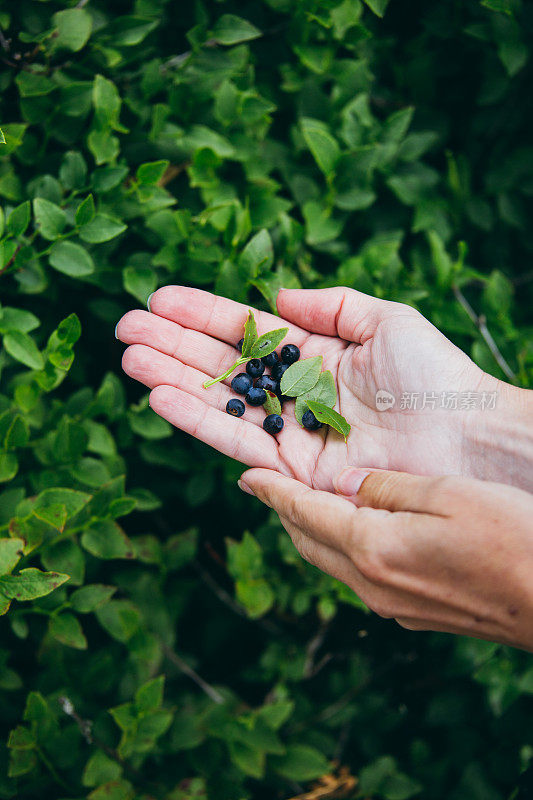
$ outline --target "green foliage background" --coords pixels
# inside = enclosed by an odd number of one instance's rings
[[[533,156],[531,103],[533,7],[522,0],[442,0],[437,3],[376,0],[92,0],[74,4],[13,0],[0,4],[0,124],[7,142],[0,145],[0,336],[0,608],[1,798],[144,798],[232,800],[294,797],[339,763],[360,780],[344,797],[498,800],[510,797],[533,752],[533,666],[527,654],[477,641],[409,632],[365,612],[353,594],[301,561],[277,522],[235,489],[238,466],[177,432],[148,409],[146,393],[120,375],[121,346],[112,338],[116,320],[160,285],[183,282],[268,308],[280,286],[321,287],[342,284],[415,305],[487,370],[527,387],[533,361],[531,317]],[[502,355],[499,366],[465,305],[486,324]]]

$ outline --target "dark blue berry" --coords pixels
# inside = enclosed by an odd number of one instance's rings
[[[231,382],[231,387],[237,394],[246,395],[249,390],[253,384],[253,380],[251,376],[246,373],[240,373],[234,377]]]
[[[279,391],[279,383],[275,379],[268,375],[263,375],[259,378],[258,378],[255,384],[256,388],[261,388],[276,393]]]
[[[272,367],[279,363],[279,358],[278,353],[274,351],[266,356],[262,357],[261,361],[268,367]]]
[[[234,398],[229,400],[226,406],[226,412],[231,415],[237,417],[241,417],[245,412],[245,406],[243,402],[238,399]]]
[[[242,354],[242,350],[244,342],[244,338],[241,338],[237,344],[236,343],[236,347]]]
[[[255,358],[247,362],[246,366],[246,370],[249,375],[253,378],[257,378],[263,375],[265,370],[265,366],[260,359]]]
[[[282,347],[281,352],[281,361],[285,364],[290,365],[296,362],[300,357],[300,350],[296,345],[292,344],[287,344]]]
[[[260,388],[251,387],[247,393],[245,399],[248,404],[254,406],[259,406],[263,405],[266,401],[267,395],[264,389]]]
[[[305,411],[302,417],[302,423],[305,428],[309,430],[317,430],[322,427],[323,424],[317,419],[312,411],[309,409]]]
[[[282,429],[284,425],[284,422],[281,416],[277,414],[270,414],[264,419],[263,423],[263,427],[266,432],[274,435],[279,433]]]
[[[280,381],[284,372],[288,369],[289,365],[287,364],[277,363],[271,370],[271,375],[275,380]]]

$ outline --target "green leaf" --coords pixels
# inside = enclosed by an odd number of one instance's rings
[[[169,165],[169,160],[161,160],[158,161],[146,163],[139,166],[136,177],[140,184],[152,185],[156,184],[160,181]]]
[[[94,272],[95,266],[92,258],[85,248],[80,245],[70,241],[55,242],[51,249],[49,256],[50,265],[60,272],[71,277],[86,277]]]
[[[41,236],[50,241],[56,240],[61,234],[66,224],[66,217],[65,213],[58,205],[43,198],[37,197],[33,202],[34,213],[37,225]]]
[[[249,241],[239,257],[239,266],[245,276],[249,279],[257,277],[259,273],[268,271],[272,266],[274,257],[273,250],[272,241],[267,230],[261,230]]]
[[[67,151],[64,156],[59,172],[60,181],[64,188],[70,191],[74,189],[78,190],[83,188],[87,179],[87,165],[81,153],[77,151]]]
[[[95,109],[95,115],[100,124],[104,127],[115,128],[117,127],[122,102],[115,84],[98,73],[95,77],[93,87],[93,102]]]
[[[79,613],[89,613],[94,611],[104,605],[113,595],[116,591],[117,587],[100,584],[90,584],[74,591],[69,597],[69,601],[74,609]]]
[[[310,781],[330,773],[330,766],[328,761],[320,751],[313,747],[302,744],[292,744],[287,747],[286,755],[280,756],[272,756],[272,764],[275,771],[290,780],[301,781]]]
[[[0,129],[0,144],[6,144],[6,141],[5,136],[1,128]]]
[[[83,583],[85,571],[85,558],[82,550],[76,543],[69,539],[65,539],[54,543],[48,546],[43,552],[41,556],[42,562],[44,567],[49,570],[64,572],[70,576],[70,583],[73,585],[79,585]]]
[[[263,616],[273,606],[275,599],[275,595],[273,590],[264,578],[255,579],[236,580],[236,595],[238,600],[245,608],[249,616],[254,619]]]
[[[37,317],[29,311],[24,311],[19,308],[11,308],[11,306],[5,306],[0,309],[0,331],[20,331],[27,333],[39,327],[41,323]]]
[[[57,12],[52,17],[52,23],[58,32],[54,42],[55,47],[69,50],[72,52],[76,52],[82,49],[90,37],[92,26],[92,19],[90,14],[82,8],[72,8]]]
[[[125,780],[120,779],[107,782],[94,790],[87,796],[87,800],[134,800],[136,794],[130,782]]]
[[[257,339],[252,348],[250,354],[251,358],[261,358],[269,354],[275,350],[287,335],[290,329],[286,328],[280,328],[261,335]]]
[[[310,391],[316,384],[319,378],[322,366],[322,356],[317,356],[300,360],[291,365],[284,373],[281,380],[280,387],[282,394],[291,397],[296,397]]]
[[[338,143],[332,135],[327,125],[318,120],[309,118],[302,118],[300,123],[303,136],[320,169],[329,180],[334,176],[337,163],[340,156],[340,149]]]
[[[48,629],[50,636],[66,646],[82,650],[87,649],[87,641],[80,624],[77,618],[72,614],[68,612],[62,612],[62,613],[51,617]]]
[[[67,510],[65,505],[60,503],[54,503],[46,506],[42,506],[37,509],[33,509],[34,515],[39,519],[56,528],[59,532],[63,532],[67,519]]]
[[[82,226],[79,232],[80,238],[84,241],[90,243],[100,243],[108,241],[118,236],[126,230],[127,226],[119,220],[104,214],[97,213],[92,221]]]
[[[217,20],[212,33],[212,38],[218,43],[224,45],[234,45],[238,43],[255,39],[263,35],[261,31],[249,22],[241,17],[230,14],[225,14]]]
[[[248,317],[244,329],[244,340],[242,350],[243,357],[251,357],[252,348],[258,338],[257,328],[253,312],[249,309]]]
[[[234,765],[245,774],[257,779],[263,778],[265,773],[265,764],[266,758],[264,752],[248,745],[246,741],[230,741],[228,744],[230,758]]]
[[[74,313],[72,313],[63,320],[62,320],[57,329],[57,336],[62,342],[68,345],[72,345],[80,338],[81,332],[81,325],[78,316]]]
[[[82,226],[91,222],[95,216],[96,213],[93,195],[89,194],[80,204],[77,208],[75,218],[76,226]]]
[[[389,0],[364,0],[367,6],[379,17],[383,17],[386,9],[389,3]]]
[[[118,558],[131,559],[134,557],[134,549],[132,543],[118,524],[108,520],[104,520],[98,523],[95,523],[82,534],[81,541],[82,546],[89,552],[96,557],[102,559],[114,559]]]
[[[15,599],[21,601],[32,600],[47,595],[67,581],[69,580],[69,576],[64,574],[53,572],[43,572],[35,568],[28,568],[21,571],[15,575],[5,575],[0,577],[0,593],[10,599]]]
[[[26,201],[15,208],[9,215],[7,219],[7,230],[12,236],[17,237],[22,236],[28,228],[31,216],[31,206],[29,201]]]
[[[281,404],[276,394],[266,389],[267,399],[263,406],[264,410],[267,415],[274,414],[281,415],[282,407],[281,409]]]
[[[345,442],[350,432],[351,427],[344,417],[334,410],[321,403],[310,401],[308,404],[310,409],[318,420],[329,425],[344,436]]]
[[[120,778],[122,771],[122,766],[117,761],[112,759],[101,750],[96,750],[90,757],[87,762],[83,771],[82,778],[82,785],[88,787],[100,785]]]
[[[165,676],[161,675],[144,684],[135,692],[135,702],[138,712],[144,713],[156,710],[161,707],[163,699]]]
[[[39,370],[44,367],[44,359],[34,342],[27,334],[20,331],[14,330],[7,333],[3,336],[3,345],[5,349],[13,358],[22,363],[29,368]]]
[[[0,538],[0,576],[11,573],[12,570],[21,558],[24,545],[24,541],[22,539],[14,538]]]
[[[146,305],[147,299],[150,294],[154,292],[157,287],[157,277],[154,271],[149,267],[126,266],[123,271],[123,281],[124,289],[134,296],[142,305]]]
[[[55,83],[41,73],[25,71],[20,71],[15,80],[19,90],[20,94],[22,98],[44,96],[50,94],[56,87]]]
[[[329,242],[337,238],[341,233],[343,226],[343,221],[332,216],[330,209],[320,202],[312,200],[305,203],[302,210],[306,225],[306,239],[307,243],[314,246]]]
[[[308,408],[308,402],[313,401],[321,403],[329,407],[333,407],[337,400],[337,392],[333,375],[329,370],[321,373],[317,382],[311,390],[297,397],[295,407],[295,416],[301,426],[302,422],[302,416]]]

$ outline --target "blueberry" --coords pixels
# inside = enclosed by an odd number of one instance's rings
[[[309,409],[305,411],[302,417],[302,423],[305,428],[309,430],[317,430],[322,427],[323,424],[317,419],[312,411]]]
[[[260,359],[255,358],[247,362],[246,366],[246,370],[249,375],[253,378],[258,378],[263,374],[265,370],[265,366]]]
[[[275,380],[280,381],[282,376],[289,366],[288,364],[284,364],[278,363],[271,369],[271,375]]]
[[[226,412],[231,415],[237,417],[241,417],[245,412],[245,406],[243,402],[236,398],[234,398],[229,400],[226,406]]]
[[[281,350],[281,361],[285,364],[290,365],[296,362],[300,357],[300,350],[296,345],[292,344],[288,344],[283,346]]]
[[[281,416],[277,414],[270,414],[264,419],[263,423],[263,427],[266,432],[274,435],[279,433],[282,429],[284,425],[284,422]]]
[[[240,373],[234,377],[231,382],[231,388],[238,394],[245,395],[253,385],[253,380],[251,376],[246,373]]]
[[[279,383],[275,379],[268,375],[263,375],[256,380],[255,387],[260,388],[276,393],[279,391]]]
[[[263,405],[266,401],[267,395],[264,389],[260,388],[251,387],[248,391],[245,398],[246,402],[250,405],[255,406],[259,406]]]
[[[241,338],[237,344],[236,345],[236,349],[238,349],[242,354],[242,350],[244,342],[244,338]]]
[[[274,351],[266,356],[262,357],[261,361],[268,367],[273,367],[279,363],[279,358],[278,353]]]

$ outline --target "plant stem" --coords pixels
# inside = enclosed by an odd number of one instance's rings
[[[480,333],[496,361],[508,379],[513,383],[516,379],[516,375],[509,365],[500,351],[486,324],[486,317],[483,315],[478,316],[458,286],[454,285],[453,290],[456,298]]]
[[[228,378],[237,367],[247,362],[250,358],[240,357],[225,373],[218,377],[204,382],[203,387],[208,388],[213,385]]]

